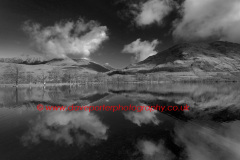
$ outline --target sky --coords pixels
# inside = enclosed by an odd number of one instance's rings
[[[240,43],[240,0],[153,0],[1,0],[0,9],[0,57],[8,57],[26,55],[38,55],[52,57],[88,58],[101,64],[107,63],[116,68],[122,68],[127,66],[132,63],[136,63],[145,59],[148,57],[168,48],[175,44],[186,42],[206,42],[219,40]]]

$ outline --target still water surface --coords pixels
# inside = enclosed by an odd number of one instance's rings
[[[108,85],[94,86],[31,88],[0,88],[0,160],[43,160],[47,159],[54,160],[90,160],[95,159],[112,160],[117,159],[124,160],[132,159],[143,160],[220,160],[240,160],[240,84],[172,84],[150,85],[135,85]],[[134,111],[119,111],[115,112],[99,111],[94,111],[90,113],[85,111],[76,111],[72,112],[64,111],[53,111],[41,112],[37,110],[36,106],[40,103],[46,105],[90,105],[94,106],[105,105],[172,105],[190,105],[190,111],[178,112],[174,112],[144,111],[140,112]]]

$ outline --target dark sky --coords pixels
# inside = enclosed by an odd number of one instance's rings
[[[156,26],[139,27],[133,24],[131,17],[126,16],[124,12],[128,9],[126,2],[119,2],[111,0],[35,0],[2,0],[0,7],[0,20],[1,18],[0,32],[1,48],[4,48],[0,55],[3,56],[17,54],[22,54],[25,50],[19,53],[15,52],[7,51],[6,47],[13,48],[21,48],[23,44],[28,38],[21,28],[21,27],[25,21],[30,20],[39,23],[43,26],[50,26],[62,20],[77,20],[80,16],[87,20],[96,20],[102,25],[107,26],[108,30],[109,39],[101,44],[101,48],[91,54],[90,58],[95,61],[101,63],[108,63],[113,66],[118,68],[127,66],[131,61],[131,55],[129,54],[121,53],[124,46],[139,38],[146,40],[152,41],[153,39],[157,39],[163,43],[158,46],[157,50],[161,50],[171,45],[172,41],[169,35],[169,26],[166,25],[162,27]]]
[[[240,35],[238,36],[228,30],[232,30],[239,34],[238,29],[231,27],[240,25],[240,16],[235,16],[233,20],[229,20],[229,24],[225,25],[226,17],[224,22],[220,21],[226,16],[230,17],[234,13],[239,12],[236,3],[240,6],[238,1],[232,0],[226,5],[224,0],[210,0],[206,1],[192,0],[186,0],[185,8],[178,9],[185,1],[181,0],[97,0],[1,0],[0,9],[0,56],[8,56],[37,53],[38,51],[29,48],[30,37],[22,30],[23,23],[29,20],[33,22],[41,24],[42,27],[52,26],[56,23],[62,21],[76,21],[79,17],[83,18],[87,21],[94,20],[100,23],[101,26],[107,26],[108,40],[104,41],[97,50],[90,54],[90,59],[100,63],[108,63],[114,67],[119,68],[129,65],[133,60],[133,54],[122,53],[124,46],[133,42],[140,38],[143,41],[152,41],[156,39],[160,42],[155,49],[155,51],[161,51],[173,45],[176,40],[173,35],[176,35],[182,38],[180,42],[186,40],[190,41],[203,40],[209,40],[209,38],[216,40],[226,40],[238,42]],[[138,4],[138,8],[142,4],[149,1],[156,2],[165,1],[178,4],[169,11],[164,8],[157,9],[161,12],[167,13],[161,17],[161,23],[153,23],[149,25],[138,26],[134,21],[134,16],[132,10],[132,4]],[[195,5],[190,8],[188,2],[197,2],[200,7]],[[180,17],[187,16],[178,23]],[[174,24],[178,24],[173,32]],[[220,9],[218,10],[214,9],[217,5]],[[181,15],[183,9],[186,15]],[[211,6],[207,3],[211,1]],[[219,17],[221,14],[223,18]]]

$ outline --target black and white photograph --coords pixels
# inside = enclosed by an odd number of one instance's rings
[[[0,160],[240,160],[240,0],[0,0]]]

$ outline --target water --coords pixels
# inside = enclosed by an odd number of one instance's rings
[[[28,88],[1,88],[0,93],[0,160],[42,160],[49,159],[53,160],[98,159],[109,160],[118,159],[123,160],[127,159],[148,160],[162,159],[167,160],[183,159],[192,160],[240,160],[240,110],[239,106],[240,100],[240,85],[236,84],[172,84],[150,85],[136,85],[110,85],[92,86],[66,87]],[[74,111],[70,112],[64,111],[38,111],[36,106],[40,103],[46,105],[86,105],[91,104],[92,106],[107,105],[163,105],[189,105],[190,111],[180,111],[176,112],[172,111],[161,112],[157,111],[144,111],[140,112],[134,111],[119,111],[115,112],[107,111],[94,111],[90,113],[86,111]]]

